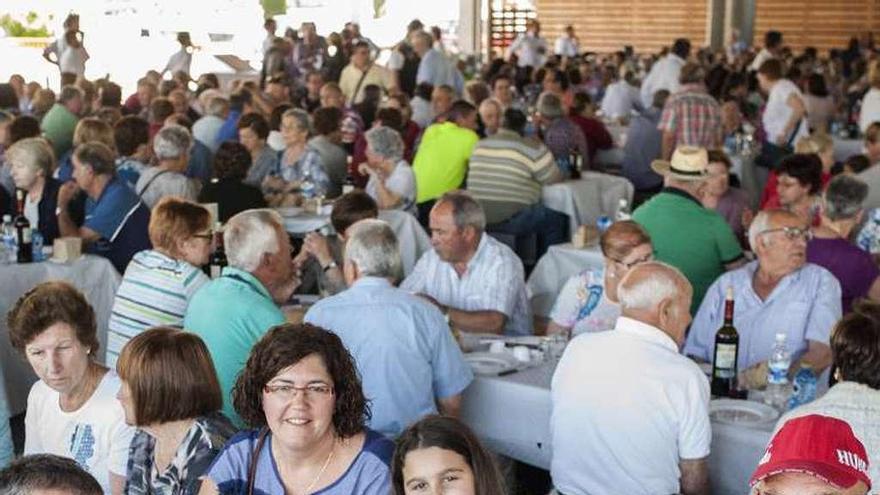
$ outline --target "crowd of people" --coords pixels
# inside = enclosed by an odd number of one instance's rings
[[[727,294],[734,294],[738,380],[741,389],[764,389],[775,335],[783,332],[792,358],[790,377],[805,368],[834,384],[822,398],[785,414],[750,481],[756,494],[864,493],[880,485],[880,151],[880,54],[868,36],[824,57],[811,47],[796,55],[773,30],[757,52],[738,41],[717,52],[680,38],[658,54],[584,52],[572,26],[550,47],[534,18],[508,48],[469,80],[437,30],[412,21],[384,67],[376,62],[379,49],[353,22],[324,38],[309,21],[277,37],[277,21],[268,18],[260,78],[221,87],[215,74],[190,77],[191,39],[181,32],[181,48],[162,71],[149,70],[128,97],[114,81],[83,78],[88,56],[76,15],[43,55],[63,73],[59,92],[15,76],[0,87],[0,215],[22,213],[50,246],[58,238],[80,238],[86,252],[107,258],[122,276],[108,322],[97,322],[91,301],[66,281],[44,282],[23,295],[7,313],[10,340],[39,378],[27,398],[23,456],[0,473],[0,492],[18,493],[306,493],[351,494],[506,493],[495,457],[459,418],[465,391],[475,378],[455,337],[459,331],[520,336],[546,332],[572,338],[553,375],[550,425],[553,441],[552,484],[559,493],[709,493],[710,387],[699,364],[712,363]],[[569,275],[546,322],[533,316],[524,279],[532,266],[502,239],[535,236],[538,256],[571,237],[569,216],[542,204],[543,187],[579,177],[586,170],[621,174],[635,186],[633,219],[618,218],[599,238],[603,266]],[[432,246],[405,275],[398,236],[378,215],[384,209],[414,216],[430,234]],[[279,210],[322,203],[332,200],[331,231],[291,238]],[[755,205],[739,187],[732,161],[751,156],[764,194]],[[296,293],[322,294],[300,323],[290,323],[282,309]],[[864,136],[864,151],[835,164],[833,137]],[[204,271],[219,234],[228,264],[212,279]],[[0,468],[11,455],[12,445],[6,420],[0,424]],[[621,146],[622,164],[602,163],[598,152]],[[626,143],[615,143],[608,126],[627,126]],[[96,332],[109,328],[104,350]],[[203,203],[216,203],[217,219]]]

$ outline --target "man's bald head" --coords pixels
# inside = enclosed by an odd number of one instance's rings
[[[618,297],[622,310],[622,315],[643,322],[661,329],[680,345],[683,343],[685,330],[690,322],[689,309],[693,292],[690,282],[679,270],[672,266],[661,262],[646,262],[633,267],[621,281],[618,287]]]

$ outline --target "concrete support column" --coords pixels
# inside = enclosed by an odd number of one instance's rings
[[[459,10],[458,43],[463,53],[468,54],[480,54],[482,48],[481,35],[482,30],[481,11],[481,6],[482,0],[459,0]]]

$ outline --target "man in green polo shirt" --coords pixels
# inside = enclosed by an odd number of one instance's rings
[[[429,126],[425,131],[413,162],[413,169],[417,186],[417,202],[420,217],[427,225],[427,216],[436,199],[449,191],[461,188],[467,173],[468,160],[479,138],[475,131],[476,127],[477,112],[475,107],[466,101],[460,100],[453,104],[446,117],[446,121]]]
[[[74,132],[84,105],[83,92],[75,86],[64,86],[60,91],[57,102],[50,109],[43,118],[40,125],[42,133],[51,143],[56,156],[60,159],[72,146]]]
[[[708,162],[707,151],[702,148],[683,146],[676,149],[670,161],[657,160],[652,163],[652,169],[664,177],[664,189],[634,212],[633,219],[644,227],[651,237],[656,259],[668,263],[682,271],[693,287],[694,291],[691,307],[692,315],[696,312],[709,286],[725,271],[741,266],[745,260],[738,241],[726,221],[715,211],[704,207],[698,199],[705,184]]]
[[[216,369],[223,397],[223,412],[238,425],[242,424],[232,405],[231,392],[237,376],[246,363],[253,345],[272,327],[284,322],[285,318],[278,305],[286,303],[299,283],[291,257],[289,237],[284,230],[281,217],[274,210],[246,210],[230,218],[224,230],[224,243],[229,265],[223,271],[221,276],[202,287],[193,297],[187,309],[184,320],[184,328],[200,336],[210,352]]]

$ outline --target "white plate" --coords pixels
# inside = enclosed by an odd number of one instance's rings
[[[290,217],[299,215],[305,210],[301,207],[279,207],[275,210],[283,217]]]
[[[721,423],[737,425],[758,425],[773,421],[779,416],[779,413],[771,406],[758,402],[746,400],[730,399],[723,398],[710,401],[710,418]]]
[[[482,375],[494,376],[506,371],[516,369],[519,363],[514,357],[506,353],[474,352],[476,353],[469,353],[464,355],[465,360],[470,364],[475,374]]]

